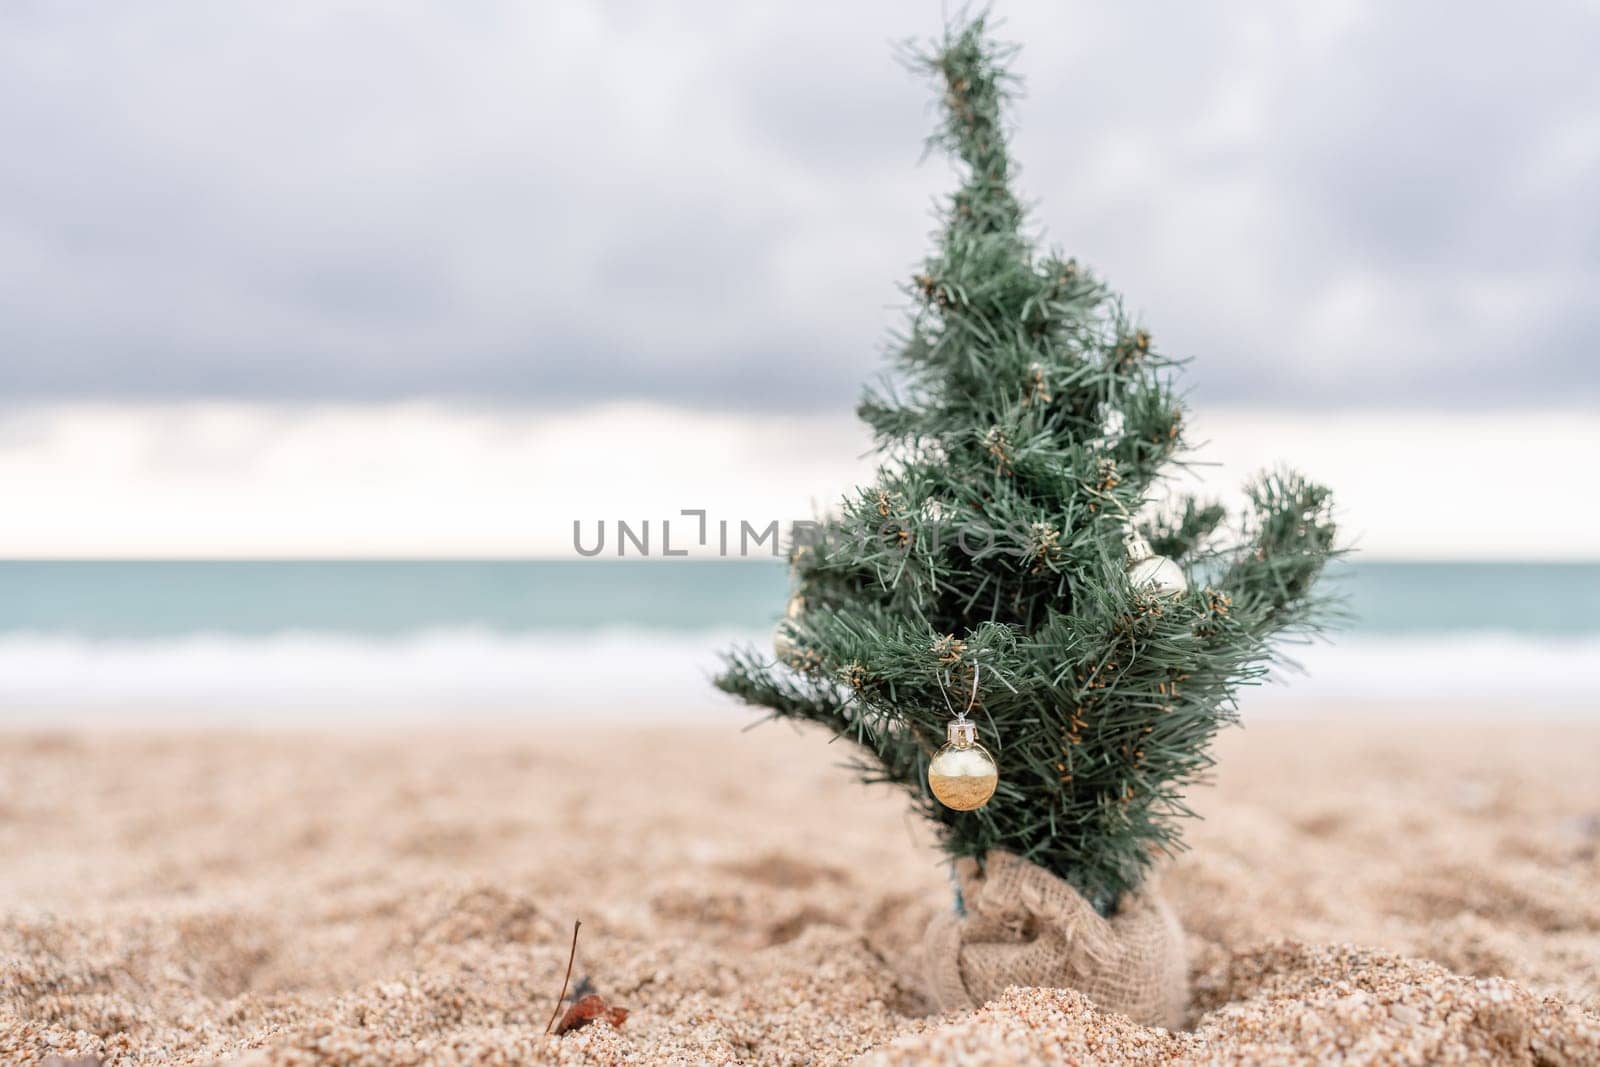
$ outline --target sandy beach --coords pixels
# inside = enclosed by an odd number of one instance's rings
[[[1469,724],[1370,709],[1258,723],[1224,737],[1214,784],[1191,798],[1206,818],[1189,826],[1190,851],[1167,868],[1162,881],[1187,931],[1193,999],[1186,1031],[1140,1028],[1069,991],[1015,990],[977,1011],[933,1016],[910,972],[915,940],[931,914],[951,904],[945,865],[896,792],[856,785],[826,737],[773,724],[739,734],[746,717],[730,708],[727,727],[631,728],[570,722],[537,732],[482,727],[358,733],[8,733],[0,742],[0,1064],[93,1057],[106,1064],[803,1063],[1148,1063],[1437,1062],[1580,1063],[1600,1061],[1600,723],[1525,721],[1512,709],[1474,711]],[[583,921],[573,981],[631,1012],[619,1030],[602,1021],[559,1037],[542,1036],[560,988],[574,919]]]

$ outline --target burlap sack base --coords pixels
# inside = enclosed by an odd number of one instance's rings
[[[967,914],[941,913],[930,922],[923,939],[928,995],[945,1011],[974,1007],[992,1000],[1012,986],[1076,989],[1090,997],[1101,1009],[1121,1013],[1142,1024],[1178,1029],[1184,1021],[1187,998],[1187,970],[1183,932],[1152,878],[1138,893],[1125,898],[1115,915],[1107,920],[1073,887],[1042,868],[1012,854],[997,850],[987,853],[982,874],[973,859],[958,860],[956,866]]]

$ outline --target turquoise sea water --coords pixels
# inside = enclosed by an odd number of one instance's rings
[[[574,560],[461,562],[0,562],[0,632],[150,640],[202,633],[254,636],[307,631],[349,635],[390,636],[432,629],[474,627],[505,633],[594,631],[622,627],[680,632],[714,629],[758,629],[774,622],[786,599],[786,571],[774,561],[699,562]],[[1527,635],[1568,636],[1600,633],[1600,563],[1355,562],[1337,565],[1330,585],[1347,598],[1353,634],[1432,635],[1482,631]]]
[[[713,715],[726,724],[745,721],[707,684],[722,649],[739,642],[764,650],[787,597],[787,569],[776,561],[569,561],[493,562],[0,562],[0,725],[73,722],[255,724],[390,720],[400,708],[431,718],[489,713],[520,718],[583,713],[593,716]],[[1493,707],[1516,714],[1600,709],[1600,624],[1590,606],[1600,601],[1600,564],[1355,563],[1338,565],[1331,585],[1346,597],[1351,622],[1328,640],[1289,650],[1305,673],[1285,673],[1241,702],[1248,715],[1295,703],[1322,708]]]

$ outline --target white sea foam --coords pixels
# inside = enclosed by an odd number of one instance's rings
[[[548,719],[571,712],[608,721],[727,716],[727,702],[707,685],[720,649],[737,640],[765,641],[765,635],[706,631],[690,633],[627,629],[571,634],[456,629],[423,631],[391,639],[308,632],[262,637],[203,635],[158,640],[105,640],[14,633],[0,636],[0,724],[53,722],[235,724],[358,722],[395,716],[444,720],[460,717]],[[1529,713],[1600,708],[1600,636],[1553,638],[1476,633],[1406,637],[1348,636],[1335,643],[1294,650],[1307,670],[1245,694],[1244,710],[1338,705],[1355,711],[1363,705],[1514,706]]]
[[[1280,670],[1259,695],[1245,698],[1273,705],[1295,703],[1359,707],[1359,703],[1439,707],[1480,705],[1515,706],[1535,713],[1542,709],[1600,709],[1600,634],[1553,636],[1480,631],[1454,634],[1378,635],[1344,635],[1329,643],[1287,649],[1302,670]]]

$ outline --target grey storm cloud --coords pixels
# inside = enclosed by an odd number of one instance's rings
[[[636,397],[713,407],[817,409],[848,405],[879,361],[951,173],[938,158],[918,163],[932,116],[929,88],[894,61],[893,41],[937,32],[940,4],[457,3],[425,5],[219,4],[193,0],[133,5],[23,2],[0,7],[0,393],[10,399],[225,396],[357,400],[433,395],[565,404]],[[1097,4],[998,3],[1028,88],[1015,111],[1022,186],[1048,242],[1094,266],[1125,294],[1168,352],[1196,357],[1185,382],[1202,399],[1247,404],[1465,407],[1595,402],[1600,270],[1600,8],[1585,3]]]

